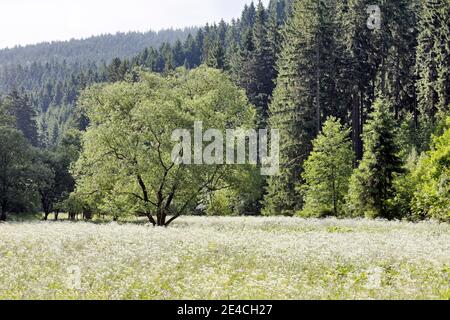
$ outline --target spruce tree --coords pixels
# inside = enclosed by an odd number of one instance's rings
[[[284,3],[284,1],[272,0],[269,6],[268,11],[267,34],[268,39],[270,46],[271,54],[276,60],[281,51],[282,39],[282,35],[281,30],[284,25],[286,21],[286,18],[284,14],[279,12],[280,3]]]
[[[254,5],[254,4],[253,0],[250,5],[245,5],[242,13],[241,20],[241,28],[244,29],[249,28],[250,30],[253,26],[255,21],[256,12],[256,9]]]
[[[352,135],[353,145],[357,160],[361,160],[363,155],[363,143],[362,139],[363,125],[373,103],[375,96],[375,87],[377,68],[380,62],[379,41],[381,34],[380,30],[368,28],[367,23],[369,16],[367,9],[369,5],[374,4],[369,0],[346,0],[338,2],[338,9],[339,33],[337,33],[337,39],[340,49],[344,51],[339,60],[340,66],[339,85],[339,89],[349,100],[345,103],[351,111]]]
[[[254,50],[252,53],[253,59],[253,70],[252,74],[254,83],[254,92],[249,92],[249,100],[257,107],[258,115],[258,120],[260,127],[266,127],[268,116],[268,104],[274,88],[274,84],[275,76],[276,46],[273,47],[269,39],[268,28],[268,15],[261,1],[258,2],[253,32]]]
[[[365,127],[365,132],[363,136],[364,144],[364,154],[359,166],[352,175],[348,197],[349,213],[354,216],[364,215],[374,218],[383,218],[392,219],[397,217],[390,203],[395,194],[394,181],[395,176],[403,171],[402,166],[402,162],[399,156],[400,149],[397,139],[397,124],[395,120],[394,115],[391,111],[392,105],[382,98],[378,98],[373,107],[374,111],[370,114],[369,119]]]
[[[421,1],[421,6],[419,16],[419,29],[416,70],[418,79],[417,86],[418,102],[420,111],[422,115],[434,121],[437,114],[447,111],[450,103],[450,1],[446,0],[435,0],[433,1]]]
[[[254,44],[253,33],[251,29],[245,28],[241,35],[241,39],[240,43],[237,47],[237,50],[230,55],[230,69],[231,75],[235,83],[245,90],[249,99],[252,104],[254,104],[254,100],[250,99],[256,91],[255,84],[254,67]]]
[[[369,0],[347,0],[338,2],[337,18],[339,29],[336,35],[339,57],[338,91],[342,93],[340,96],[342,104],[351,110],[352,137],[357,160],[362,159],[363,147],[362,138],[363,126],[371,109],[377,93],[380,93],[393,102],[394,111],[397,118],[406,112],[415,112],[414,93],[414,79],[413,79],[415,43],[415,6],[416,0],[385,1],[377,4],[380,10],[380,17],[379,26],[369,27],[368,23],[370,15],[368,11],[369,6],[376,4]]]
[[[303,177],[305,183],[302,188],[305,196],[305,206],[301,214],[304,216],[324,216],[329,215],[338,216],[343,213],[344,199],[348,191],[348,187],[353,167],[353,157],[352,145],[350,139],[350,130],[343,127],[338,119],[331,117],[325,122],[321,133],[313,142],[313,151],[305,162]]]
[[[183,46],[180,40],[177,40],[173,48],[173,58],[174,66],[177,67],[183,66],[185,61],[185,54],[183,48]]]
[[[302,197],[298,190],[299,180],[302,170],[303,161],[307,158],[312,147],[311,142],[319,132],[322,119],[332,113],[337,103],[334,78],[335,62],[333,45],[335,1],[329,0],[304,0],[295,2],[292,17],[287,23],[284,32],[284,45],[278,61],[278,75],[277,84],[269,110],[270,114],[269,124],[271,128],[281,130],[280,152],[281,172],[279,176],[269,177],[268,193],[265,199],[265,214],[292,214],[301,208],[303,203]]]
[[[200,50],[197,45],[195,38],[191,35],[190,34],[184,44],[185,59],[187,63],[186,63],[188,68],[194,68],[200,65],[200,57],[201,55]]]
[[[115,58],[109,66],[108,69],[108,78],[110,82],[116,82],[122,80],[120,72],[120,70],[122,63],[121,59],[117,58]]]
[[[164,72],[168,72],[173,70],[176,66],[174,60],[174,58],[172,48],[170,44],[169,43],[165,43],[160,47],[159,54],[162,59],[164,66],[162,71]]]
[[[214,41],[210,48],[208,53],[208,57],[206,63],[209,67],[215,68],[221,70],[225,69],[225,51],[221,42],[217,39],[218,40]]]
[[[32,146],[38,146],[39,141],[38,137],[37,122],[36,123],[37,112],[32,105],[28,96],[23,89],[19,91],[15,88],[7,97],[7,105],[10,113],[15,120],[15,127],[22,132],[24,136]]]
[[[386,47],[385,57],[381,66],[381,76],[385,77],[380,80],[380,92],[388,99],[392,102],[396,119],[400,119],[409,113],[413,114],[417,121],[417,107],[415,91],[415,67],[417,40],[417,22],[416,13],[418,5],[416,0],[397,0],[388,3],[382,7],[383,11],[382,18],[384,22],[383,38],[385,39]]]

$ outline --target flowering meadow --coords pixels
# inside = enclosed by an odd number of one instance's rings
[[[114,223],[100,224],[80,222],[33,222],[0,224],[0,299],[450,299],[450,225],[430,222],[416,223],[357,220],[307,220],[296,218],[225,218],[183,217],[168,228],[158,228],[138,223]]]

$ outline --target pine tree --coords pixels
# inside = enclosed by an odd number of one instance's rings
[[[184,65],[185,59],[185,53],[183,49],[183,45],[180,40],[177,40],[173,48],[173,59],[175,67],[179,67]]]
[[[413,77],[415,44],[415,0],[384,1],[377,4],[380,9],[381,18],[379,28],[369,28],[368,23],[370,15],[368,9],[370,5],[374,5],[373,1],[367,0],[347,0],[338,2],[337,18],[339,29],[336,35],[339,57],[339,71],[338,80],[341,103],[351,110],[352,136],[357,161],[361,160],[363,153],[363,145],[362,140],[363,126],[371,109],[377,93],[381,94],[393,102],[394,111],[397,119],[406,112],[415,112],[414,81]]]
[[[200,28],[197,33],[195,37],[195,41],[196,47],[199,51],[198,50],[199,58],[199,64],[200,64],[204,61],[203,50],[205,43],[205,33],[203,29],[204,28]]]
[[[123,80],[121,74],[121,67],[122,63],[121,59],[117,58],[115,58],[109,66],[108,69],[108,78],[110,82],[115,82]]]
[[[379,53],[376,48],[378,47],[380,30],[371,30],[367,27],[367,23],[369,16],[367,12],[367,6],[373,4],[366,0],[346,0],[338,3],[338,11],[339,31],[337,35],[338,46],[342,52],[339,62],[341,71],[339,77],[339,90],[350,99],[346,103],[351,111],[352,135],[353,146],[356,156],[356,160],[361,160],[363,155],[363,143],[362,139],[363,125],[373,103],[375,95],[376,66],[379,64]]]
[[[365,132],[363,136],[364,142],[364,154],[359,166],[355,171],[351,179],[348,199],[349,205],[349,213],[354,216],[364,215],[375,218],[384,218],[391,219],[396,218],[396,214],[392,209],[390,202],[393,198],[395,193],[394,182],[395,175],[403,171],[402,166],[402,162],[398,155],[400,151],[396,135],[397,131],[397,125],[393,113],[389,110],[392,109],[392,105],[382,98],[378,98],[374,104],[374,110],[371,114],[365,128]]]
[[[171,45],[168,43],[164,43],[160,48],[159,52],[159,56],[161,60],[160,62],[163,66],[162,72],[168,72],[174,69],[175,65],[173,53]]]
[[[450,1],[446,0],[434,0],[432,1],[421,1],[421,5],[419,17],[419,29],[416,70],[418,78],[417,85],[417,90],[419,107],[421,114],[434,121],[437,114],[448,110],[450,102]]]
[[[241,18],[241,28],[244,29],[249,28],[247,29],[252,29],[255,22],[256,10],[253,0],[250,5],[245,5]]]
[[[335,61],[333,46],[333,26],[335,3],[329,0],[314,1],[310,0],[301,0],[294,4],[293,15],[286,25],[284,32],[284,46],[278,62],[278,76],[277,83],[270,109],[270,127],[281,131],[280,160],[282,168],[280,175],[269,178],[268,193],[265,199],[265,214],[291,214],[301,208],[303,203],[302,197],[298,190],[299,178],[302,171],[303,162],[307,158],[312,147],[311,142],[319,132],[322,119],[330,114],[337,104],[334,80]]]
[[[381,88],[381,92],[386,98],[392,102],[396,119],[400,119],[409,113],[414,115],[417,128],[417,107],[415,89],[415,71],[417,39],[417,21],[416,16],[417,6],[417,0],[399,0],[390,2],[382,7],[383,11],[382,18],[384,22],[383,27],[383,36],[387,47],[381,70],[381,75],[385,77],[380,80]]]
[[[304,216],[325,216],[329,215],[338,216],[343,213],[344,199],[348,191],[348,187],[353,167],[353,157],[352,145],[350,139],[350,130],[344,128],[336,118],[332,117],[325,122],[321,133],[313,142],[314,147],[313,151],[305,163],[304,167],[306,171],[302,174],[305,183],[302,189],[305,195],[305,206],[301,214]]]
[[[253,58],[252,73],[254,83],[253,87],[255,92],[248,92],[249,100],[257,107],[258,115],[258,120],[260,127],[266,127],[268,116],[268,107],[269,101],[274,89],[274,83],[276,72],[275,70],[276,52],[272,47],[268,35],[268,18],[267,13],[261,1],[258,2],[253,32],[254,50],[252,53]]]
[[[214,41],[214,42],[209,50],[207,59],[206,64],[210,67],[222,70],[225,69],[225,51],[223,47],[223,46],[219,40]]]
[[[28,96],[23,89],[19,92],[18,90],[14,89],[7,97],[7,103],[10,114],[14,117],[16,123],[15,127],[23,133],[24,137],[28,140],[30,144],[37,147],[39,143],[37,125],[36,121],[37,112],[31,104]]]
[[[194,68],[200,65],[200,51],[198,47],[194,37],[190,34],[184,44],[184,48],[185,56],[186,64],[185,62],[187,68]]]
[[[280,4],[284,3],[284,1],[272,0],[269,5],[268,12],[267,34],[270,45],[272,51],[272,55],[276,60],[281,51],[282,39],[281,29],[283,25],[284,25],[286,21],[286,17],[281,13],[279,11]]]
[[[239,45],[236,45],[237,50],[233,52],[230,58],[230,69],[231,75],[235,83],[245,90],[247,94],[251,103],[255,102],[251,100],[252,93],[256,91],[255,84],[254,67],[254,57],[253,53],[255,48],[252,29],[245,28],[241,35],[241,40]]]

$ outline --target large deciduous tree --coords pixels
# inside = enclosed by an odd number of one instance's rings
[[[32,158],[30,146],[20,131],[11,127],[0,125],[0,214],[0,220],[5,221],[7,217],[7,211],[26,208],[28,205],[25,200],[30,199],[30,187],[31,183],[30,176],[31,158]]]
[[[64,135],[58,147],[53,150],[40,150],[37,155],[34,168],[35,174],[36,188],[41,201],[41,207],[44,213],[44,220],[48,219],[49,214],[55,211],[55,218],[57,219],[58,210],[57,206],[64,201],[67,196],[74,190],[74,180],[69,171],[71,164],[77,160],[80,148],[80,132],[72,129],[67,131]]]
[[[140,74],[140,82],[132,83],[123,82],[110,85],[93,87],[82,95],[81,104],[90,120],[90,124],[83,138],[82,152],[74,170],[77,180],[76,194],[85,200],[94,199],[98,208],[114,215],[127,213],[147,216],[152,225],[167,226],[186,211],[195,209],[208,192],[228,187],[234,172],[238,167],[219,164],[203,165],[178,164],[173,162],[172,155],[173,149],[176,144],[172,139],[174,130],[181,129],[193,130],[195,121],[203,121],[203,129],[215,128],[224,134],[226,128],[248,127],[253,125],[255,110],[248,102],[244,92],[238,88],[220,71],[204,67],[189,72],[183,69],[164,76],[153,74]]]

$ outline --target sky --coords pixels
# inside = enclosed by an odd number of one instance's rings
[[[218,22],[222,18],[226,21],[239,17],[245,4],[252,0],[0,0],[0,48],[11,47],[18,45],[34,44],[45,41],[77,39],[107,33],[114,33],[118,32],[158,30],[172,27],[201,26],[208,22]],[[269,0],[262,0],[266,6]]]

